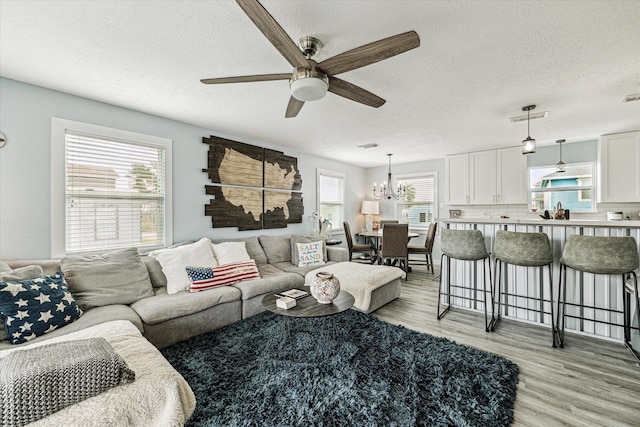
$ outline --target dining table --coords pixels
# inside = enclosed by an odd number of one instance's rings
[[[377,230],[369,231],[362,231],[356,235],[363,237],[369,241],[374,251],[373,258],[371,262],[373,264],[380,259],[379,254],[380,247],[380,243],[382,239],[382,229]],[[409,231],[407,237],[407,243],[413,238],[419,236],[419,233]]]

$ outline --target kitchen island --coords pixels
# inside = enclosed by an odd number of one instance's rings
[[[559,220],[547,220],[540,218],[439,218],[440,227],[463,230],[476,229],[481,231],[485,237],[487,250],[491,252],[495,235],[498,230],[504,230],[520,232],[543,232],[547,234],[551,243],[554,255],[553,272],[553,296],[554,312],[557,313],[559,270],[559,261],[567,235],[577,234],[593,236],[630,236],[634,237],[640,251],[640,221],[630,220],[614,221],[581,219]],[[567,306],[567,313],[583,316],[587,320],[567,319],[566,329],[569,333],[574,332],[622,342],[623,336],[623,317],[622,278],[618,276],[606,276],[585,274],[569,269],[567,273],[567,301],[576,304],[591,305],[615,311],[611,312]],[[539,268],[527,268],[510,266],[503,273],[503,287],[507,293],[508,304],[502,308],[502,317],[543,325],[550,328],[551,322],[550,315],[536,305],[541,296],[548,300],[548,295],[541,293],[540,275],[549,276]],[[474,275],[473,266],[468,263],[457,263],[451,273],[453,281],[473,281]],[[480,304],[453,297],[451,302],[454,306],[483,311],[484,307]],[[470,295],[480,290],[477,283],[472,283],[472,290],[460,290],[461,296]],[[640,341],[637,330],[632,330],[632,340],[636,346]],[[636,309],[632,303],[633,319]],[[548,294],[548,283],[545,289]]]

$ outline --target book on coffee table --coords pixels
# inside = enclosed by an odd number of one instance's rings
[[[278,293],[279,296],[286,297],[294,298],[295,299],[299,299],[305,297],[309,295],[309,293],[305,291],[297,289],[293,289]]]

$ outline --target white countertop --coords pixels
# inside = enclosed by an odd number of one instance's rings
[[[477,217],[461,217],[457,218],[438,218],[438,222],[449,223],[466,223],[489,224],[516,224],[565,227],[577,227],[581,226],[590,227],[608,227],[631,228],[640,228],[640,221],[636,220],[623,220],[611,221],[595,219],[591,219],[547,220],[540,218],[499,218]]]

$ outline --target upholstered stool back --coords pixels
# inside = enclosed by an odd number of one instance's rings
[[[504,296],[505,315],[508,315],[507,309],[511,308],[531,311],[539,314],[538,320],[542,323],[545,319],[545,314],[549,314],[552,336],[552,346],[556,348],[556,332],[553,302],[553,281],[551,265],[553,261],[553,254],[550,242],[547,234],[540,232],[517,232],[500,230],[496,232],[493,248],[493,254],[496,259],[496,272],[495,277],[497,290],[495,297],[498,301],[498,311],[494,328],[501,318]],[[502,289],[502,264],[523,267],[548,267],[549,291],[545,299],[544,276],[541,270],[540,283],[532,297],[529,293],[529,288],[524,293],[516,287],[510,292],[507,285],[504,293]],[[515,297],[515,300],[527,300],[527,305],[509,305],[509,297]],[[510,272],[505,268],[504,276]],[[529,304],[535,304],[534,308]]]
[[[443,229],[441,232],[441,252],[451,258],[463,260],[478,260],[488,258],[489,255],[486,249],[483,234],[478,230],[461,230]]]

